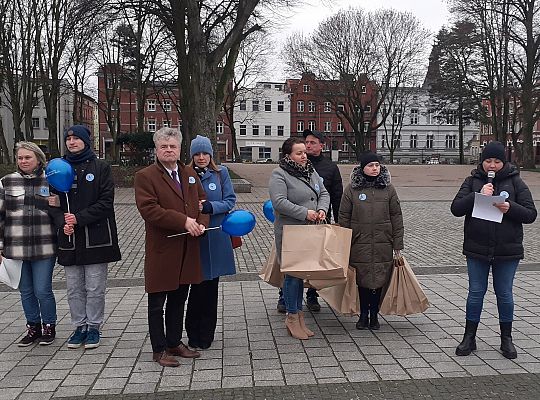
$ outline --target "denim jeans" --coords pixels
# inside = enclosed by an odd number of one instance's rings
[[[469,289],[466,307],[466,319],[475,322],[479,322],[483,306],[483,301],[488,285],[488,279],[490,267],[492,268],[493,282],[494,291],[496,296],[500,322],[509,322],[513,321],[514,304],[512,291],[515,274],[519,263],[519,259],[491,262],[469,257],[467,257],[467,262],[469,282]]]
[[[285,275],[283,286],[283,292],[285,303],[287,313],[295,314],[300,311],[302,311],[303,293],[303,280],[289,275]]]
[[[107,278],[107,263],[102,264],[74,265],[65,267],[65,272],[67,287],[67,292],[68,304],[70,309],[72,324],[77,327],[88,325],[89,328],[99,329],[104,319],[105,297],[105,293]]]
[[[52,275],[55,264],[56,257],[52,257],[44,259],[24,261],[22,265],[21,276],[19,287],[23,309],[28,324],[37,324],[42,322],[46,324],[56,324],[57,317],[56,310],[56,303],[52,288]]]

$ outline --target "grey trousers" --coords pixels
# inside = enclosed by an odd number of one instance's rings
[[[67,297],[71,315],[72,324],[76,327],[88,325],[89,328],[99,329],[104,319],[105,297],[105,293],[107,278],[107,263],[97,264],[66,266],[65,271],[67,286]]]

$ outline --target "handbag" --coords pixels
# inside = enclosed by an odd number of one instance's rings
[[[346,277],[349,260],[352,234],[352,230],[335,225],[325,224],[317,224],[315,225],[284,225],[283,231],[281,262],[281,272],[298,278],[310,280],[337,279],[343,281]]]
[[[394,266],[388,287],[380,305],[380,313],[384,315],[397,315],[404,316],[413,314],[422,313],[429,307],[429,302],[416,277],[405,257],[394,258]]]
[[[23,261],[10,259],[3,257],[0,266],[0,281],[13,289],[17,289],[19,285],[20,281]]]
[[[232,248],[235,249],[241,247],[243,242],[242,243],[242,238],[239,236],[230,236],[231,240]]]

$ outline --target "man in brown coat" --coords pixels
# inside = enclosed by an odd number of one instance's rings
[[[195,170],[179,162],[181,138],[180,132],[171,128],[162,128],[155,133],[153,138],[156,148],[157,162],[138,172],[135,177],[135,196],[138,209],[145,222],[146,237],[145,246],[145,285],[148,296],[148,319],[151,345],[153,350],[153,360],[164,366],[175,367],[180,364],[173,356],[189,358],[200,357],[199,353],[191,350],[181,342],[185,301],[188,295],[189,284],[203,281],[200,264],[198,236],[202,235],[209,222],[209,216],[199,212],[199,202],[205,199],[205,194]],[[163,321],[163,309],[167,302],[165,313],[165,331]],[[180,233],[185,234],[168,237]]]

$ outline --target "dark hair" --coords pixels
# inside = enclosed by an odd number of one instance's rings
[[[301,137],[291,137],[287,139],[286,139],[282,146],[282,157],[286,157],[284,156],[289,155],[292,153],[292,149],[295,144],[304,144],[305,142],[303,138]]]

